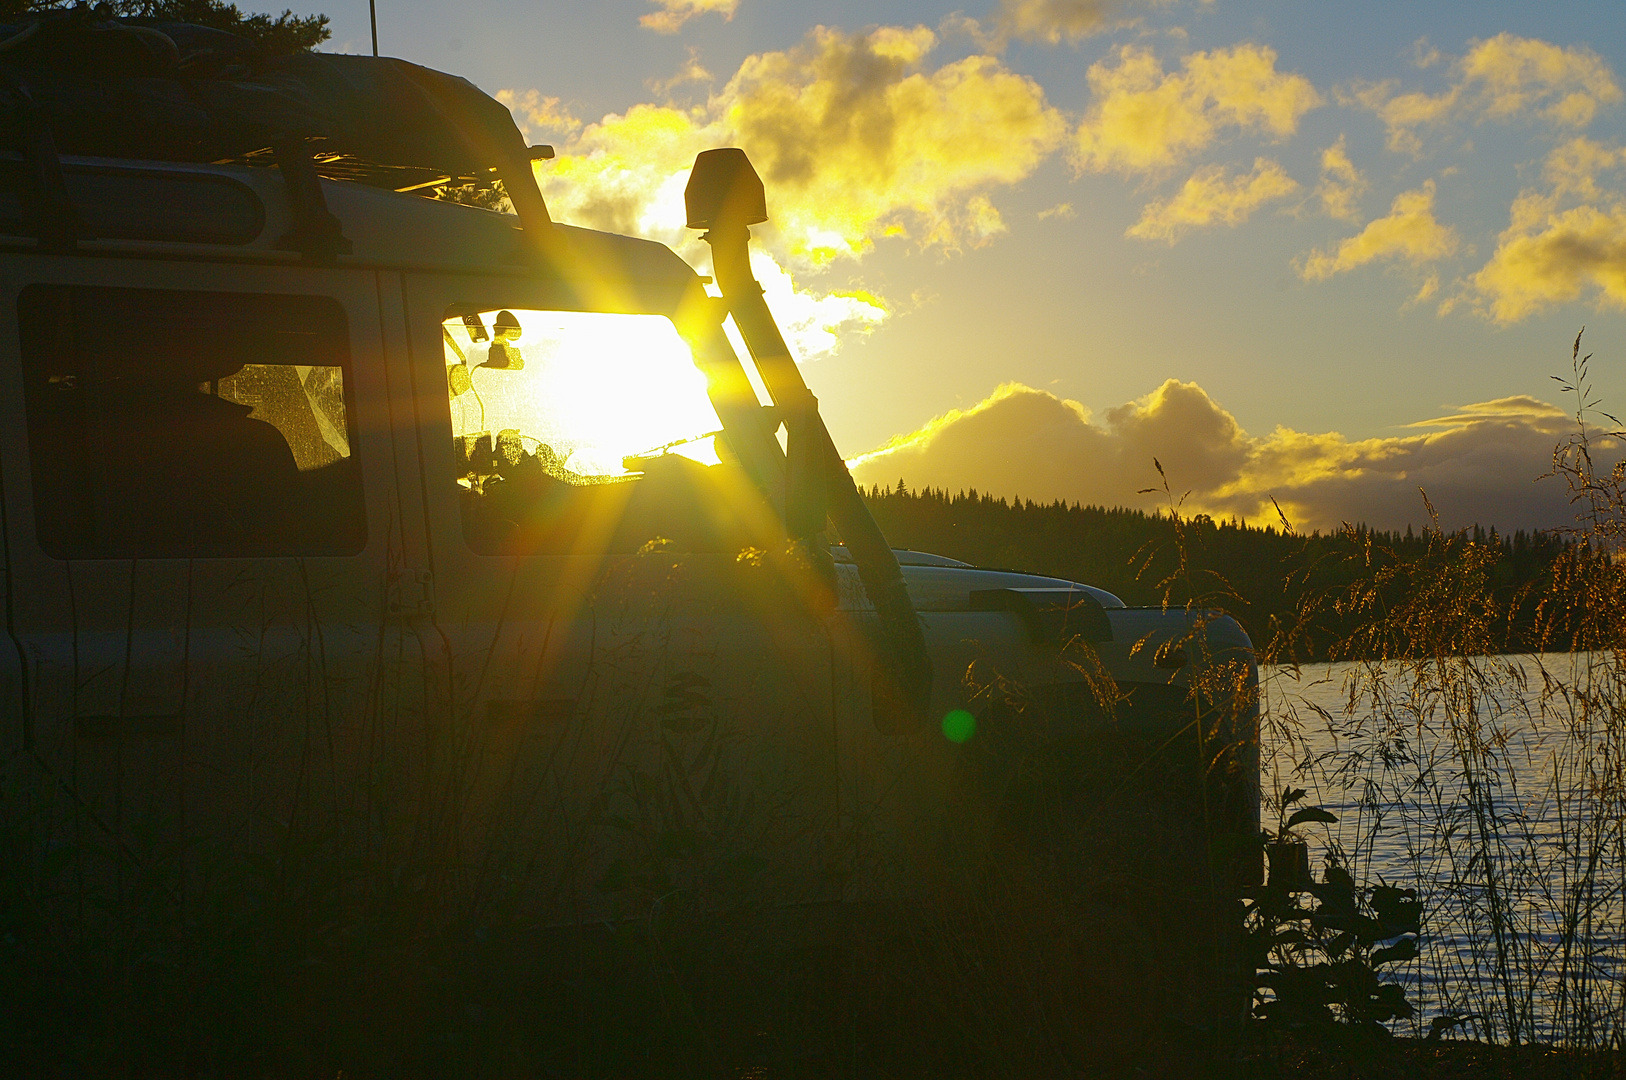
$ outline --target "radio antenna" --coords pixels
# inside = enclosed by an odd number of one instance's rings
[[[371,32],[372,54],[375,58],[379,56],[378,41],[377,19],[376,14],[376,0],[369,0],[369,9],[371,28]]]

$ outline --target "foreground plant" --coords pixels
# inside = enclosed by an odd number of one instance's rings
[[[1362,889],[1333,853],[1327,860],[1320,882],[1309,878],[1305,846],[1293,830],[1306,823],[1337,823],[1336,816],[1319,807],[1302,807],[1287,817],[1277,832],[1269,836],[1273,867],[1269,882],[1246,906],[1245,950],[1255,976],[1254,1016],[1269,1028],[1302,1029],[1347,1025],[1364,1034],[1387,1036],[1386,1022],[1414,1016],[1402,984],[1383,981],[1383,967],[1415,959],[1423,909],[1415,891],[1381,884]],[[1283,792],[1282,812],[1306,796],[1304,788]]]

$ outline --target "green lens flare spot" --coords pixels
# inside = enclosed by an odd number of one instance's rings
[[[944,736],[952,743],[964,743],[974,735],[976,728],[976,719],[969,711],[957,709],[948,713],[943,719],[942,728]]]

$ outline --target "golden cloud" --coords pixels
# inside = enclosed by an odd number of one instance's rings
[[[1022,40],[1057,45],[1063,42],[1076,43],[1097,33],[1136,25],[1140,20],[1137,10],[1168,6],[1176,0],[1000,0],[998,10],[988,20],[981,20],[956,12],[945,17],[938,25],[944,33],[968,36],[979,48],[996,53],[1003,52],[1011,40]],[[1165,32],[1184,40],[1185,31],[1173,27]],[[1205,7],[1215,0],[1198,0]]]
[[[1264,46],[1244,44],[1232,48],[1193,53],[1182,59],[1181,70],[1168,74],[1151,50],[1126,44],[1116,52],[1116,67],[1104,61],[1091,65],[1088,74],[1093,100],[1074,138],[1073,161],[1079,172],[1143,173],[1160,171],[1176,165],[1212,144],[1228,129],[1283,139],[1295,134],[1301,115],[1321,104],[1321,96],[1304,76],[1276,71],[1276,51]]]
[[[1555,148],[1544,163],[1543,175],[1551,187],[1553,195],[1558,197],[1571,196],[1586,201],[1596,201],[1604,196],[1596,182],[1600,174],[1617,168],[1626,163],[1626,149],[1610,147],[1584,137],[1577,137]]]
[[[660,34],[675,34],[692,18],[709,13],[721,14],[725,21],[731,20],[739,5],[739,0],[652,0],[659,10],[641,16],[639,24]]]
[[[1543,528],[1573,523],[1563,484],[1535,482],[1550,466],[1552,448],[1570,423],[1561,409],[1524,395],[1469,405],[1418,425],[1434,429],[1395,437],[1351,440],[1336,432],[1304,433],[1280,427],[1264,437],[1251,436],[1197,384],[1170,379],[1147,396],[1111,409],[1096,423],[1082,405],[1020,384],[1005,384],[972,409],[952,411],[850,463],[861,483],[979,490],[1003,496],[1154,509],[1164,497],[1138,491],[1158,484],[1153,458],[1163,463],[1176,497],[1189,491],[1183,510],[1274,521],[1273,497],[1300,529],[1333,529],[1346,519],[1392,529],[1427,521],[1418,488],[1426,489],[1448,528],[1479,522],[1506,528]]]
[[[1234,227],[1246,220],[1254,210],[1268,202],[1288,197],[1299,190],[1299,185],[1273,160],[1256,158],[1252,172],[1232,177],[1226,168],[1216,165],[1205,166],[1197,170],[1174,196],[1167,200],[1148,204],[1137,223],[1126,230],[1126,235],[1145,240],[1163,240],[1172,245],[1189,230],[1217,225]]]
[[[1034,81],[1009,71],[993,56],[975,55],[933,68],[927,62],[938,38],[927,28],[879,27],[856,34],[820,27],[792,49],[749,56],[723,87],[699,105],[641,104],[575,129],[561,127],[556,160],[538,166],[538,178],[556,219],[661,240],[704,262],[706,254],[686,229],[682,194],[693,159],[700,150],[729,145],[744,147],[767,185],[772,223],[758,230],[779,272],[825,272],[836,259],[861,257],[880,237],[898,237],[950,251],[983,243],[1006,229],[990,193],[1026,178],[1065,138],[1065,122]],[[813,341],[829,352],[832,327],[869,328],[887,316],[882,303],[853,303],[836,292],[804,293],[780,290],[781,305],[796,295],[820,302],[819,314],[803,311]],[[554,101],[529,93],[503,92],[517,114],[531,103]]]
[[[1554,124],[1580,128],[1590,123],[1599,105],[1618,102],[1623,96],[1609,65],[1588,48],[1563,48],[1540,40],[1521,38],[1505,32],[1475,45],[1460,64],[1467,85],[1482,87],[1482,107],[1489,118],[1507,119],[1531,109]]]
[[[1040,85],[1005,68],[995,56],[973,55],[928,72],[923,63],[937,41],[931,30],[880,28],[855,35],[820,27],[797,49],[749,57],[711,107],[753,159],[773,194],[776,223],[792,260],[816,266],[865,252],[879,235],[913,235],[920,244],[951,249],[980,242],[1003,228],[987,196],[988,190],[1026,179],[1064,138],[1064,120],[1046,104]]]
[[[529,141],[536,131],[547,137],[566,136],[581,129],[583,123],[561,105],[560,97],[554,96],[543,97],[536,89],[517,91],[503,89],[496,92],[495,98],[508,108],[514,116],[516,123]]]
[[[1345,137],[1341,134],[1336,143],[1322,151],[1321,160],[1321,176],[1313,194],[1319,202],[1322,213],[1335,219],[1354,221],[1360,217],[1359,200],[1369,186],[1367,179],[1348,157]]]
[[[1619,102],[1624,96],[1609,65],[1592,50],[1582,47],[1569,48],[1504,32],[1490,39],[1472,43],[1467,54],[1454,66],[1454,80],[1445,92],[1433,95],[1417,92],[1395,95],[1393,82],[1359,85],[1348,98],[1375,111],[1386,125],[1390,149],[1420,155],[1423,145],[1417,129],[1457,116],[1505,121],[1532,114],[1561,127],[1580,128],[1590,124],[1600,106]]]
[[[1599,306],[1626,306],[1626,196],[1599,186],[1599,176],[1626,164],[1626,148],[1613,148],[1579,137],[1551,151],[1544,168],[1548,191],[1524,190],[1511,205],[1509,226],[1501,233],[1490,261],[1469,279],[1470,298],[1479,312],[1502,324],[1514,323],[1545,307],[1578,299],[1590,292]]]
[[[1485,301],[1484,310],[1499,323],[1511,323],[1552,304],[1575,300],[1591,287],[1600,305],[1626,306],[1626,203],[1605,208],[1587,205],[1556,211],[1544,195],[1522,195],[1512,207],[1512,224],[1503,232],[1490,262],[1471,278],[1471,284]]]
[[[1321,280],[1378,260],[1403,260],[1414,265],[1422,265],[1454,254],[1460,243],[1456,230],[1437,221],[1433,213],[1435,185],[1431,179],[1418,189],[1403,192],[1394,198],[1389,215],[1370,221],[1361,232],[1340,242],[1334,251],[1312,251],[1297,267],[1305,280]],[[1426,292],[1432,292],[1432,287],[1425,286]]]
[[[1059,45],[1063,40],[1075,41],[1121,24],[1124,20],[1119,11],[1126,6],[1121,0],[1002,0],[997,21],[1002,34],[1010,37]]]
[[[922,246],[950,249],[980,243],[1004,228],[988,192],[1026,178],[1063,138],[1064,122],[1034,81],[1008,71],[996,58],[977,54],[930,70],[925,62],[937,39],[928,28],[883,27],[855,34],[819,27],[794,49],[750,56],[721,90],[700,107],[644,104],[589,125],[559,148],[560,158],[538,172],[545,193],[563,220],[673,240],[682,238],[681,189],[698,150],[734,144],[745,149],[768,186],[773,228],[765,233],[783,262],[802,268],[823,268],[838,258],[860,256],[881,236],[911,236]]]
[[[673,75],[665,79],[653,79],[646,81],[646,85],[658,94],[669,94],[675,89],[688,83],[709,83],[714,81],[714,75],[699,61],[699,50],[693,46],[688,46],[685,60]]]

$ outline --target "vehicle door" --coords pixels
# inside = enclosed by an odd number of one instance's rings
[[[782,524],[720,430],[715,374],[708,379],[669,316],[648,310],[586,311],[569,290],[544,280],[412,276],[406,281],[438,627],[449,642],[464,757],[470,846],[520,892],[544,887],[559,902],[555,912],[614,911],[678,888],[708,904],[745,891],[797,900],[829,895],[827,860],[836,796],[830,641],[797,572],[786,570]]]
[[[424,548],[420,520],[399,513],[400,479],[417,488],[415,457],[395,453],[378,274],[364,270],[15,255],[0,264],[0,339],[10,360],[0,368],[0,466],[3,470],[10,631],[24,658],[28,697],[23,736],[36,760],[72,798],[80,840],[154,867],[179,858],[191,839],[248,848],[284,836],[299,822],[331,824],[388,785],[384,778],[355,782],[388,756],[379,751],[422,723],[421,648],[410,621],[389,618],[385,610]]]

